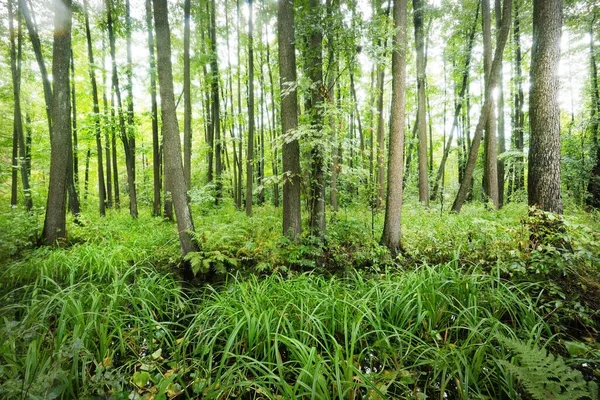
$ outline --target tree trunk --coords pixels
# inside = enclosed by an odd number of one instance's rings
[[[512,195],[514,192],[525,189],[524,178],[524,131],[525,117],[523,109],[524,107],[524,97],[523,82],[524,78],[522,72],[522,57],[520,33],[520,23],[519,8],[520,0],[515,1],[515,10],[513,36],[515,51],[514,57],[516,90],[514,96],[514,123],[512,135],[514,149],[518,151],[519,155],[513,162],[514,173],[513,184],[513,190],[508,194]]]
[[[416,126],[418,134],[418,150],[419,200],[424,206],[429,207],[429,188],[427,159],[428,155],[427,144],[426,94],[425,90],[426,78],[426,60],[424,52],[425,35],[424,32],[424,23],[425,5],[423,0],[413,0],[413,14],[417,60],[417,102],[418,102]]]
[[[502,15],[502,25],[499,34],[494,56],[489,74],[490,78],[486,86],[484,102],[469,152],[468,159],[463,178],[458,192],[452,207],[453,211],[459,213],[471,188],[473,175],[480,145],[483,134],[483,129],[486,124],[492,108],[492,91],[487,89],[496,86],[498,79],[498,73],[502,63],[503,53],[510,29],[511,16],[511,0],[504,0]]]
[[[487,197],[492,203],[495,209],[499,209],[498,186],[497,153],[496,128],[496,120],[494,98],[490,94],[490,109],[485,128],[484,151],[484,191]],[[485,90],[494,91],[496,84],[490,86],[490,73],[492,58],[491,16],[491,11],[490,0],[483,0],[482,13],[484,56],[484,74]],[[497,81],[499,80],[502,68],[500,64]]]
[[[108,29],[110,50],[112,65],[112,85],[116,98],[120,129],[120,136],[123,143],[125,156],[130,205],[130,214],[133,218],[137,218],[138,214],[137,207],[137,201],[135,183],[135,167],[134,163],[135,157],[135,149],[131,146],[136,144],[131,131],[132,127],[127,128],[122,105],[120,88],[117,70],[115,42],[112,15],[112,0],[106,0],[107,20],[107,25]],[[128,101],[128,107],[130,107],[128,114],[128,120],[133,118],[132,108],[134,103]],[[115,155],[115,150],[113,147],[113,158]],[[129,54],[130,50],[128,44],[128,52]],[[128,59],[131,56],[128,54]]]
[[[160,86],[161,110],[165,150],[165,175],[169,183],[168,188],[171,193],[176,215],[182,256],[200,249],[192,237],[194,226],[191,211],[187,199],[187,188],[184,177],[181,152],[181,147],[174,95],[171,56],[170,32],[169,28],[167,4],[167,0],[153,0],[156,33],[157,55],[157,69]]]
[[[277,133],[277,122],[276,115],[277,117],[275,98],[275,91],[272,68],[271,65],[269,44],[266,47],[266,57],[270,87],[270,91],[272,102],[272,106],[271,110],[272,114],[271,143],[275,144],[278,136]],[[279,189],[279,164],[278,145],[272,145],[272,172],[275,179],[273,190],[273,204],[275,207],[279,207],[280,200]],[[268,32],[268,28],[266,28],[267,37],[269,37]]]
[[[44,92],[44,96],[46,105],[46,111],[49,131],[49,135],[52,135],[52,114],[53,95],[50,80],[47,71],[44,59],[37,27],[34,22],[26,0],[19,0],[19,6],[25,20],[36,59],[41,74]]]
[[[376,173],[377,179],[377,194],[375,202],[375,208],[380,209],[383,205],[385,193],[385,183],[386,179],[385,170],[385,127],[383,111],[384,95],[385,66],[379,64],[377,74],[377,87],[378,93],[377,112],[378,116],[377,129],[377,153],[376,151],[377,167]]]
[[[504,79],[503,68],[501,68],[499,72],[499,79],[498,83],[497,122],[498,133],[497,138],[498,144],[497,151],[497,155],[500,156],[506,151],[505,136],[505,116],[504,109],[505,105],[504,98]],[[505,171],[505,163],[503,159],[498,159],[497,162],[498,198],[498,208],[502,207],[504,203]],[[501,27],[501,17],[500,13],[501,7],[501,0],[495,0],[496,18],[496,22],[497,32],[499,32]]]
[[[53,59],[52,72],[54,88],[53,92],[52,115],[51,154],[49,187],[44,224],[41,240],[43,244],[51,245],[66,239],[66,196],[68,168],[71,159],[69,155],[71,148],[69,64],[71,44],[72,11],[71,6],[71,0],[55,0]]]
[[[558,72],[562,23],[562,0],[533,0],[533,42],[531,64],[530,104],[529,109],[531,131],[530,140],[528,184],[528,204],[546,211],[562,214],[562,209],[560,171],[560,110],[558,100],[559,79]]]
[[[281,101],[281,118],[283,141],[283,233],[293,240],[297,240],[301,233],[301,202],[300,198],[301,186],[300,152],[298,140],[293,137],[298,125],[298,108],[296,84],[297,77],[295,52],[294,11],[293,0],[281,0],[278,5],[278,14],[277,18]]]
[[[222,197],[222,162],[221,124],[220,117],[219,79],[218,58],[217,47],[216,24],[216,1],[212,0],[210,31],[211,55],[211,73],[212,77],[211,81],[212,105],[212,118],[214,133],[215,165],[215,201],[218,204]]]
[[[388,177],[386,209],[381,243],[389,249],[394,257],[402,251],[401,240],[401,223],[403,171],[404,135],[406,95],[406,63],[407,41],[407,0],[393,0],[394,7],[393,16],[395,29],[392,59],[392,93],[390,123],[390,132],[388,166]]]
[[[103,101],[103,122],[104,138],[106,162],[106,180],[107,208],[112,208],[113,204],[112,167],[112,160],[111,139],[112,125],[109,120],[110,116],[108,107],[107,92],[107,84],[106,69],[102,67],[101,72],[102,85],[103,89],[102,93]],[[102,65],[106,65],[106,43],[105,36],[103,33],[102,38]],[[118,190],[115,190],[115,201],[118,207],[119,198],[118,194]]]
[[[88,147],[86,154],[85,164],[84,183],[84,201],[87,201],[89,189],[89,167],[91,155],[91,150],[89,146]]]
[[[184,158],[183,162],[185,182],[188,189],[191,188],[191,165],[192,143],[192,115],[191,92],[190,54],[190,22],[191,0],[184,0],[184,30],[183,49],[184,55],[183,80],[184,102],[184,138],[183,142],[184,150]]]
[[[92,47],[91,31],[90,31],[87,0],[83,0],[83,8],[85,24],[87,46],[89,63],[89,72],[92,89],[92,91],[95,137],[97,153],[98,171],[99,212],[101,216],[105,216],[106,191],[105,186],[103,162],[103,150],[101,140],[100,112],[99,107],[99,101],[96,78],[95,77],[95,65]]]
[[[597,15],[593,15],[590,25],[590,56],[591,92],[591,104],[589,128],[592,138],[594,147],[596,152],[595,157],[595,164],[592,169],[587,188],[588,195],[586,198],[586,204],[597,209],[600,208],[600,145],[599,141],[600,129],[600,97],[598,81],[598,76],[596,58],[596,52],[594,44],[594,25]]]
[[[249,0],[248,43],[248,145],[246,165],[246,192],[245,207],[247,216],[252,216],[253,174],[254,152],[254,131],[255,127],[254,114],[254,63],[253,40],[253,6],[253,1]]]
[[[153,164],[153,216],[157,217],[161,215],[161,195],[162,187],[161,166],[160,141],[159,137],[158,120],[157,90],[156,83],[156,72],[155,49],[152,21],[152,7],[151,0],[145,0],[148,46],[149,52],[148,56],[149,66],[150,83],[152,130]],[[189,183],[189,180],[185,182]]]
[[[455,106],[453,122],[448,138],[445,144],[441,162],[438,168],[431,196],[432,201],[436,200],[440,189],[440,181],[444,173],[447,160],[449,156],[455,132],[458,128],[462,105],[464,100],[469,80],[470,66],[473,46],[479,14],[480,3],[478,1],[474,23],[470,33],[468,37],[465,64],[463,70],[461,86]]]
[[[307,41],[308,45],[306,57],[306,75],[311,83],[306,111],[310,119],[312,140],[313,142],[310,159],[310,222],[311,234],[316,237],[323,238],[326,229],[325,206],[325,193],[324,148],[322,143],[323,135],[323,103],[326,90],[323,83],[323,67],[322,52],[323,30],[321,23],[321,6],[317,0],[308,0],[307,11],[317,22],[310,25],[307,34]]]
[[[132,76],[133,72],[132,53],[132,26],[130,12],[130,2],[127,0],[125,2],[126,22],[127,58],[126,76],[127,80],[127,135],[125,139],[128,143],[126,154],[126,162],[128,186],[130,199],[130,213],[132,217],[137,218],[138,214],[137,205],[136,176],[136,167],[135,163],[136,155],[135,127],[134,122],[133,87],[133,80]]]

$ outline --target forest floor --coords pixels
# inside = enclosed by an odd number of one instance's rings
[[[597,399],[600,375],[600,215],[568,207],[564,219],[529,210],[525,204],[510,204],[497,212],[469,204],[459,216],[409,203],[403,208],[403,255],[394,260],[378,243],[383,215],[351,207],[329,216],[326,240],[322,243],[306,237],[294,244],[281,236],[281,211],[271,206],[258,207],[250,219],[230,205],[194,207],[196,238],[203,248],[188,259],[197,277],[182,273],[175,224],[145,214],[132,221],[125,209],[109,211],[105,218],[96,217],[94,210],[84,211],[77,224],[68,221],[69,241],[61,248],[33,246],[44,219],[40,209],[31,215],[14,208],[0,214],[0,398],[92,398],[159,399],[176,398],[311,399]],[[201,278],[208,269],[217,273],[219,283],[205,284]]]

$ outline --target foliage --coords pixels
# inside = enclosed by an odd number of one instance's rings
[[[583,398],[588,399],[598,399],[598,385],[594,382],[586,382],[581,373],[567,366],[562,358],[548,353],[546,349],[528,345],[516,340],[498,336],[499,342],[516,353],[513,363],[503,360],[498,360],[510,373],[518,377],[519,381],[534,400],[544,400],[549,398],[556,399],[575,400]]]

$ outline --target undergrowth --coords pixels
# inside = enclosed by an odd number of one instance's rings
[[[598,260],[600,243],[596,215],[569,212],[555,238],[531,245],[535,221],[528,219],[525,205],[509,205],[499,212],[490,212],[481,207],[467,207],[461,216],[422,209],[409,203],[403,212],[405,255],[395,260],[378,244],[381,216],[375,215],[375,229],[371,231],[371,216],[349,210],[341,211],[328,221],[328,233],[323,244],[304,236],[297,244],[282,238],[279,209],[259,207],[250,219],[228,205],[208,211],[196,210],[196,238],[203,248],[191,261],[220,273],[224,282],[217,286],[189,285],[179,273],[179,247],[174,224],[144,215],[134,222],[123,212],[111,212],[104,218],[80,216],[80,226],[70,222],[68,246],[58,249],[32,247],[40,224],[40,215],[23,215],[16,209],[0,218],[0,226],[7,228],[0,247],[7,260],[0,274],[0,398],[172,398],[178,395],[200,398],[257,398],[375,399],[379,398],[536,399],[542,393],[532,377],[541,376],[553,383],[558,373],[562,390],[585,399],[596,399],[600,351],[598,342]],[[9,228],[20,220],[26,221],[16,229]],[[548,361],[530,366],[536,359]]]

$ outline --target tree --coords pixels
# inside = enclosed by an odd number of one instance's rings
[[[452,211],[459,213],[466,199],[472,184],[472,179],[481,142],[483,135],[483,131],[486,124],[492,108],[492,92],[491,88],[495,87],[498,81],[498,76],[499,70],[502,64],[503,53],[510,29],[512,2],[511,0],[504,0],[502,14],[502,22],[489,75],[490,77],[486,85],[483,107],[476,127],[462,181],[452,207]]]
[[[72,11],[71,0],[54,0],[54,7],[55,12],[54,21],[54,35],[52,73],[53,79],[51,154],[49,187],[43,231],[42,232],[41,243],[52,245],[66,238],[66,197],[68,165],[71,159],[68,154],[71,150],[70,99],[69,68],[71,44]]]
[[[191,164],[192,142],[192,115],[191,92],[191,80],[190,57],[190,22],[191,0],[184,0],[184,31],[183,50],[184,54],[183,65],[184,76],[183,77],[184,103],[184,175],[186,184],[189,190],[191,183]]]
[[[594,8],[589,28],[590,42],[590,66],[591,84],[590,93],[591,97],[590,118],[589,128],[595,150],[595,164],[592,169],[587,188],[588,195],[585,200],[587,204],[597,209],[600,209],[600,121],[600,94],[598,80],[598,71],[596,59],[597,56],[594,41],[594,24],[596,21],[596,8]]]
[[[181,147],[174,95],[171,59],[171,47],[167,0],[153,0],[156,36],[157,54],[157,68],[160,91],[162,124],[165,156],[164,162],[166,179],[169,183],[168,188],[171,193],[177,221],[182,256],[200,249],[192,237],[194,226],[191,211],[187,199],[187,188],[184,177],[181,152]]]
[[[96,142],[98,169],[99,210],[101,216],[105,216],[106,196],[106,189],[104,177],[103,158],[103,150],[101,140],[100,112],[99,107],[99,101],[96,78],[95,77],[95,65],[92,47],[91,31],[90,31],[87,0],[83,0],[83,8],[85,24],[87,46],[89,63],[89,72],[92,89],[92,93],[94,120],[95,138]]]
[[[418,174],[419,200],[424,206],[429,206],[429,187],[427,161],[427,130],[426,107],[426,95],[425,91],[426,79],[426,61],[424,49],[425,45],[424,23],[425,5],[425,0],[413,0],[413,14],[415,37],[415,43],[417,55],[417,87],[418,105],[416,127],[418,134]]]
[[[490,96],[490,108],[485,127],[484,152],[484,192],[493,205],[494,209],[499,209],[498,184],[497,151],[496,131],[497,132],[495,109],[493,96]],[[490,85],[490,78],[492,58],[491,12],[490,0],[483,0],[482,5],[482,14],[484,57],[484,79],[486,91],[494,91],[497,81]],[[497,80],[499,80],[502,68],[498,68],[498,76]]]
[[[281,119],[283,138],[283,233],[294,240],[301,234],[301,210],[300,193],[301,187],[300,152],[298,140],[293,136],[298,124],[298,108],[296,84],[297,83],[295,49],[294,15],[293,0],[280,0],[278,7],[278,16],[277,20],[278,30],[279,60],[281,96]]]
[[[148,55],[149,64],[150,86],[151,104],[152,126],[153,167],[153,216],[161,216],[161,192],[162,188],[161,167],[162,165],[159,139],[158,118],[157,91],[156,84],[156,63],[154,49],[155,48],[152,21],[152,7],[151,0],[145,0],[146,18],[146,22],[149,54]]]
[[[255,127],[254,112],[254,63],[253,40],[253,13],[252,0],[249,0],[248,42],[248,143],[246,165],[246,191],[245,208],[247,217],[252,215],[253,174],[254,150],[254,131]]]
[[[400,253],[402,249],[401,242],[401,216],[402,202],[404,131],[406,97],[405,93],[406,85],[407,20],[407,0],[393,0],[393,16],[395,31],[393,43],[392,64],[392,93],[390,123],[390,133],[388,163],[387,196],[386,209],[381,243],[390,249],[394,256]]]
[[[560,57],[560,46],[562,26],[562,0],[533,0],[533,41],[530,78],[531,76],[529,115],[531,128],[530,139],[528,185],[528,204],[546,211],[562,214],[562,209],[560,173],[560,110],[558,100],[559,81],[558,68]]]

